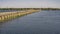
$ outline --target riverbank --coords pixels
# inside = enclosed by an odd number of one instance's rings
[[[36,12],[40,11],[38,10],[25,10],[27,11],[22,11],[10,12],[4,12],[0,13],[0,22],[2,22],[13,19],[19,17],[30,14]]]

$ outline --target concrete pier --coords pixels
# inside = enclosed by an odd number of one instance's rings
[[[22,11],[10,12],[6,12],[0,13],[0,22],[6,21],[12,19],[16,18],[17,17],[18,17],[29,14],[40,11],[38,10],[25,10],[27,11]]]

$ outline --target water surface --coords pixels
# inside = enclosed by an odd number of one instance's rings
[[[55,11],[51,10],[45,10],[43,11],[42,11],[35,13],[24,16],[10,21],[3,23],[0,24],[0,34],[60,34],[60,10],[53,10]]]

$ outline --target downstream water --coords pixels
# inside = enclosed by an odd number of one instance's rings
[[[35,13],[24,16],[13,20],[7,21],[9,22],[1,23],[0,26],[0,34],[60,34],[60,10],[52,10],[48,11],[50,10],[44,10],[46,11],[42,11]]]

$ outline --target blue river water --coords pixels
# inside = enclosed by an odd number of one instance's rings
[[[37,12],[32,14],[26,15],[22,17],[11,20],[4,23],[1,23],[0,26],[0,34],[60,34],[60,10],[42,10],[44,11]]]

